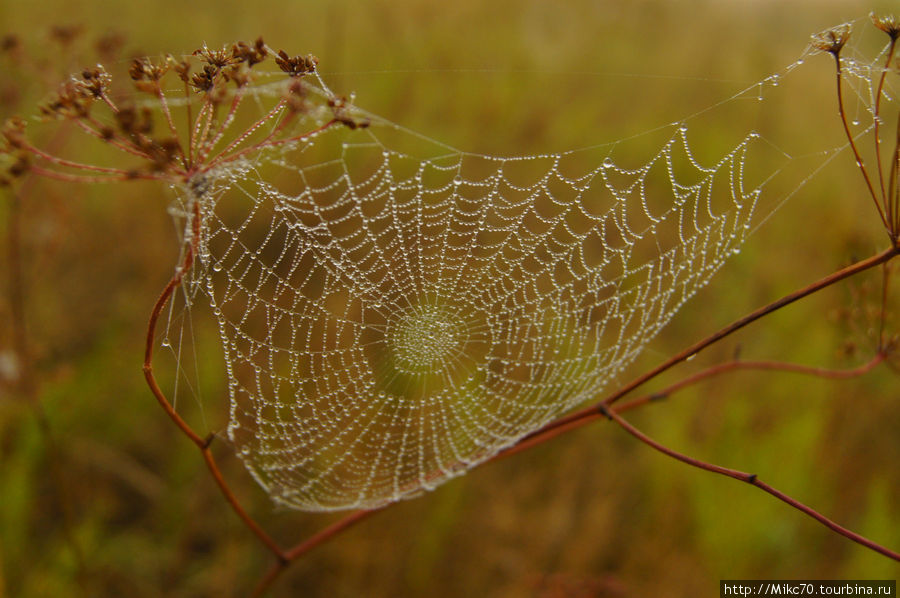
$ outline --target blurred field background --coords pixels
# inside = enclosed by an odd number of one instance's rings
[[[83,24],[81,46],[92,63],[92,40],[113,31],[123,34],[125,55],[184,54],[262,35],[272,47],[319,56],[322,76],[339,93],[355,92],[359,106],[460,149],[509,155],[562,150],[615,140],[685,117],[724,98],[799,58],[810,33],[894,4],[849,1],[569,2],[459,1],[452,4],[421,0],[254,3],[162,1],[138,4],[56,0],[35,4],[0,1],[1,33],[12,32],[47,62],[37,74],[3,66],[1,115],[31,114],[52,83],[84,65],[48,40],[50,26]],[[245,596],[272,559],[226,506],[199,456],[154,403],[141,374],[143,337],[150,308],[170,274],[179,252],[166,189],[149,183],[93,187],[40,182],[19,208],[27,336],[33,355],[34,396],[42,407],[50,433],[11,376],[0,388],[0,596]],[[602,422],[468,474],[421,498],[395,505],[296,562],[271,593],[276,596],[715,596],[721,578],[897,578],[900,568],[748,486],[679,465]],[[896,374],[882,368],[859,380],[831,382],[780,374],[736,374],[701,385],[632,415],[632,421],[659,440],[698,458],[749,471],[852,529],[896,550],[900,545],[900,387]],[[779,210],[652,344],[630,371],[636,374],[746,312],[885,245],[875,213],[846,152]],[[879,277],[872,273],[854,282],[869,285],[867,300],[852,292],[859,284],[834,288],[793,306],[706,352],[665,381],[730,357],[738,345],[744,358],[785,360],[829,367],[850,367],[865,362],[875,349],[840,318],[841,311],[876,301]],[[721,125],[690,133],[701,152],[763,123],[779,140],[811,152],[841,144],[829,60],[808,59],[809,87],[755,107],[734,102]],[[287,546],[325,526],[333,517],[277,510],[221,442],[217,448],[226,475],[250,513]],[[213,323],[198,324],[205,415],[214,429],[225,421],[227,396]],[[1,259],[0,355],[13,351],[7,253]],[[0,235],[9,239],[11,204],[4,195]],[[659,147],[648,145],[644,161]]]

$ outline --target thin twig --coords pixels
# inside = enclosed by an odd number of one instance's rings
[[[154,306],[148,322],[143,370],[147,382],[154,396],[167,414],[177,426],[199,449],[217,484],[228,502],[236,513],[254,534],[282,561],[287,557],[278,545],[249,515],[239,503],[222,475],[209,448],[212,437],[203,438],[193,430],[175,410],[160,388],[153,373],[152,361],[156,324],[163,309],[193,263],[195,249],[200,233],[200,214],[199,200],[195,197],[192,218],[192,236],[185,252],[185,257],[167,284]]]
[[[880,107],[884,83],[892,60],[896,44],[896,38],[892,38],[889,47],[887,54],[887,58],[884,65],[877,89],[876,96],[874,120],[874,136],[876,159],[880,184],[882,201],[888,205],[888,199],[886,194],[881,153],[880,130],[881,116]]]
[[[361,510],[350,514],[295,546],[286,552],[284,560],[280,559],[273,564],[260,581],[251,595],[255,598],[260,597],[265,593],[291,562],[323,543],[373,514],[384,509]]]
[[[603,414],[616,422],[631,435],[660,452],[677,460],[697,468],[736,479],[752,485],[775,497],[818,521],[833,531],[843,536],[891,559],[900,562],[900,553],[895,552],[856,533],[834,522],[817,511],[767,484],[758,479],[757,475],[719,466],[696,459],[669,448],[654,440],[623,419],[614,409],[607,409],[603,406]]]
[[[639,396],[617,406],[617,412],[622,413],[651,403],[660,401],[683,389],[719,375],[735,371],[778,371],[831,379],[846,379],[860,376],[869,372],[886,359],[884,352],[879,352],[869,362],[852,369],[835,370],[773,361],[732,361],[712,366],[682,379],[659,391]],[[496,456],[504,457],[521,452],[565,433],[581,427],[603,417],[602,413],[596,407],[578,412],[579,417],[567,417],[565,423],[560,425],[551,424],[526,436],[517,443]]]
[[[879,198],[875,191],[862,158],[858,150],[848,124],[844,107],[842,85],[843,80],[841,62],[839,53],[834,53],[836,64],[837,94],[838,98],[839,114],[843,127],[856,161],[856,163],[865,181],[868,191],[874,202],[880,217],[886,229],[890,230],[890,226],[880,203]]]

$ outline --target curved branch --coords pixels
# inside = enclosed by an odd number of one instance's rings
[[[733,478],[750,484],[773,496],[816,520],[833,531],[843,536],[891,559],[900,562],[900,554],[876,543],[838,524],[817,511],[760,480],[757,475],[719,466],[696,459],[669,448],[654,440],[633,426],[625,420],[614,410],[601,406],[603,415],[616,422],[631,435],[660,452],[679,461],[700,469]]]

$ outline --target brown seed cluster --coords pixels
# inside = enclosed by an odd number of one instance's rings
[[[850,37],[851,32],[851,28],[849,24],[843,24],[843,25],[814,34],[809,45],[815,50],[822,52],[830,53],[836,56],[838,55]]]
[[[301,139],[307,134],[338,124],[354,130],[368,126],[370,121],[360,117],[344,97],[325,98],[310,92],[310,84],[302,79],[316,71],[318,61],[313,55],[295,56],[271,50],[261,37],[251,43],[239,42],[215,50],[205,45],[184,58],[168,56],[156,60],[144,57],[132,59],[125,78],[113,77],[102,65],[87,68],[63,82],[39,108],[44,118],[75,121],[80,131],[141,162],[138,167],[118,168],[93,165],[55,156],[29,143],[22,120],[9,120],[2,130],[3,182],[22,175],[27,170],[68,181],[93,182],[145,178],[190,181],[214,167],[260,150]],[[256,78],[254,69],[272,55],[276,67],[290,79],[273,108],[261,116],[257,112],[256,121],[242,129],[236,123],[246,123],[241,111],[243,97]],[[309,123],[302,115],[321,114],[323,109],[331,112],[331,120],[306,133],[297,134],[291,123]],[[55,28],[50,35],[60,45],[72,44],[81,31],[76,28]],[[121,37],[111,36],[97,42],[97,52],[113,53],[122,43]],[[15,36],[0,37],[0,54],[12,55],[21,45]],[[179,86],[164,82],[170,73],[182,83],[181,98],[174,98]],[[113,84],[128,81],[124,90]]]

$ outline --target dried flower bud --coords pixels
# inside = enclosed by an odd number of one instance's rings
[[[235,83],[236,87],[240,88],[249,84],[252,79],[249,68],[242,64],[230,68],[223,72],[223,75],[226,81],[231,81]]]
[[[0,129],[0,132],[5,140],[8,147],[15,149],[22,147],[25,140],[24,133],[26,124],[24,120],[18,117],[14,117],[6,120]]]
[[[191,76],[190,81],[193,88],[198,91],[203,92],[208,92],[213,89],[218,71],[216,67],[209,65],[204,65],[202,71]]]
[[[139,113],[134,107],[129,106],[120,109],[115,115],[118,126],[123,133],[129,136],[136,136],[149,134],[153,128],[153,123],[152,114],[148,107],[142,108]]]
[[[168,60],[173,69],[182,81],[186,83],[190,82],[190,72],[191,66],[189,62],[183,59],[179,61],[175,60],[172,56],[168,56]]]
[[[366,118],[358,118],[352,114],[352,106],[347,102],[346,98],[337,96],[329,99],[328,105],[332,110],[334,120],[346,126],[352,130],[366,128],[370,125],[370,121]]]
[[[813,49],[822,52],[830,53],[837,56],[843,47],[849,39],[851,32],[850,24],[844,24],[839,26],[813,35],[810,44]]]
[[[315,71],[318,60],[314,55],[308,55],[305,57],[297,56],[291,57],[285,52],[282,49],[275,58],[276,63],[282,71],[287,73],[293,77],[298,77]]]
[[[309,103],[307,100],[308,93],[305,85],[300,79],[295,79],[290,84],[284,97],[288,110],[295,113],[306,113],[309,109]]]
[[[193,55],[199,57],[209,65],[217,70],[237,63],[240,60],[231,52],[225,48],[214,51],[205,46],[204,47],[194,51]]]
[[[83,118],[88,116],[90,103],[95,99],[92,93],[85,85],[83,81],[70,80],[61,85],[53,98],[39,107],[40,112],[46,117],[59,118]]]
[[[262,62],[269,54],[262,37],[259,37],[252,47],[244,42],[238,42],[232,46],[232,54],[234,58],[242,62],[246,62],[247,65],[251,67],[258,63]]]
[[[29,171],[31,166],[29,154],[22,152],[17,152],[13,163],[8,167],[7,172],[12,178],[16,178],[20,177]]]
[[[893,15],[883,16],[878,16],[873,12],[869,15],[872,20],[875,27],[889,35],[892,40],[896,40],[900,34],[900,20]]]
[[[63,26],[62,25],[51,26],[49,34],[51,39],[57,42],[62,46],[67,47],[81,34],[83,28],[79,25]]]
[[[100,64],[96,68],[90,69],[85,69],[81,74],[81,80],[76,81],[76,85],[85,93],[93,98],[99,98],[105,95],[108,90],[112,80],[110,75]]]
[[[147,148],[147,153],[151,160],[150,170],[158,172],[164,171],[174,164],[181,153],[181,147],[177,139],[172,138],[168,138],[161,141],[150,144]]]
[[[168,70],[169,66],[168,61],[163,64],[156,64],[146,58],[138,58],[134,59],[129,69],[129,74],[133,80],[137,82],[144,81],[148,81],[155,82],[160,80]]]

